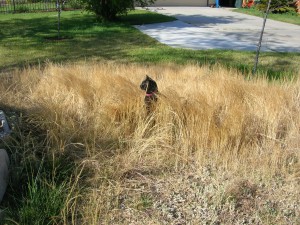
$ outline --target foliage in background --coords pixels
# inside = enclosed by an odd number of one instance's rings
[[[20,13],[35,12],[48,11],[46,12],[53,11],[57,11],[56,0],[46,1],[48,0],[40,0],[34,1],[22,0],[20,1],[9,1],[8,0],[6,4],[1,5],[0,9],[0,13]],[[63,10],[70,10],[81,9],[83,8],[81,0],[70,0],[66,1],[61,1],[62,9]]]
[[[270,7],[270,11],[273,13],[295,13],[296,15],[296,9],[294,5],[294,2],[290,0],[272,0],[271,3]],[[266,11],[269,0],[261,0],[259,4],[258,3],[256,7],[260,10],[265,11]]]
[[[269,13],[268,18],[269,19],[271,19],[279,21],[293,24],[298,25],[300,25],[300,18],[299,14],[298,14],[294,12],[290,13],[280,13],[282,14],[276,13]],[[252,8],[237,8],[233,10],[236,12],[238,12],[250,15],[257,16],[263,18],[265,15],[264,11],[259,10],[255,7],[250,7]]]
[[[130,10],[132,10],[137,6],[145,7],[155,2],[155,0],[82,0],[85,4],[86,5],[86,9],[95,13],[99,20],[111,21],[116,20],[117,15],[120,14],[125,14]]]

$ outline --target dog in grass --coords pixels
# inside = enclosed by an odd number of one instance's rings
[[[141,82],[140,87],[140,88],[146,92],[145,95],[144,101],[146,109],[148,116],[154,109],[154,107],[158,99],[157,97],[158,91],[157,83],[151,78],[147,75],[146,75],[145,79]]]

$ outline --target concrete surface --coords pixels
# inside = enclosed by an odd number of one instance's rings
[[[194,49],[222,49],[243,50],[256,51],[263,23],[263,18],[232,12],[232,9],[224,8],[196,7],[149,7],[149,10],[175,17],[179,20],[171,22],[153,24],[136,26],[139,30],[148,35],[167,45],[174,47]],[[276,21],[268,19],[266,25],[261,50],[262,51],[295,52],[300,52],[300,26]]]

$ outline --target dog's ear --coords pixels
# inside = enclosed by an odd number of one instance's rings
[[[146,75],[146,80],[154,81],[150,76]]]

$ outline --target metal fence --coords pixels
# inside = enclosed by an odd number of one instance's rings
[[[57,0],[0,0],[0,13],[18,13],[16,12],[22,13],[27,12],[46,11],[55,11],[57,8]],[[81,8],[80,0],[70,0],[66,1],[61,1],[63,9],[68,10],[73,9],[77,9]]]

